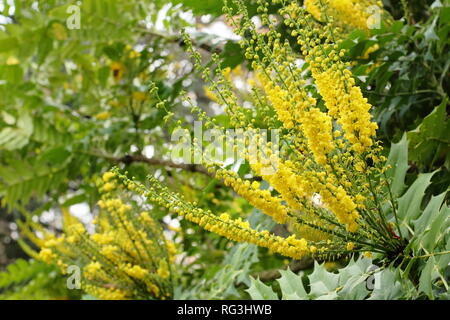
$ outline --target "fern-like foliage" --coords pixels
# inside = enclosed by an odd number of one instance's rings
[[[41,197],[50,189],[60,185],[61,181],[67,176],[66,162],[57,167],[54,166],[30,164],[30,162],[22,160],[18,160],[11,163],[7,166],[0,165],[0,195],[2,195],[2,204],[7,205],[10,209],[16,207],[19,200],[24,204],[28,202],[32,196]]]
[[[66,287],[66,279],[60,274],[55,266],[49,265],[39,261],[18,259],[13,263],[7,266],[6,271],[0,273],[0,300],[33,300],[37,299],[41,300],[46,299],[75,299],[79,297],[79,292],[75,290],[68,290]]]

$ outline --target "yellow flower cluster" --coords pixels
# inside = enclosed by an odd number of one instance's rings
[[[287,89],[284,89],[269,78],[267,74],[267,70],[264,71],[264,77],[261,67],[258,78],[263,85],[268,99],[272,104],[277,113],[278,117],[286,129],[290,129],[295,128],[300,129],[307,140],[308,146],[318,163],[322,164],[326,163],[327,156],[334,148],[332,132],[332,121],[331,117],[316,107],[316,99],[310,96],[302,89],[305,85],[305,81],[297,77],[291,75],[292,69],[282,65],[277,67],[278,73],[284,76],[283,83]],[[276,42],[273,54],[277,55],[278,51],[284,52]]]
[[[349,70],[343,70],[339,67],[339,63],[334,65],[337,70],[329,69],[325,64],[315,65],[312,69],[312,73],[320,93],[323,97],[330,114],[336,119],[338,124],[342,126],[345,137],[351,144],[354,151],[362,153],[374,144],[372,138],[376,134],[377,124],[371,121],[371,116],[369,112],[371,107],[366,98],[363,97],[360,88],[354,85],[354,81]]]
[[[84,275],[89,279],[93,279],[99,275],[99,271],[101,270],[101,264],[98,262],[92,262],[88,264],[87,264],[84,269]]]
[[[270,190],[261,190],[258,182],[254,181],[252,184],[248,180],[244,182],[241,178],[237,177],[236,173],[232,171],[222,170],[218,170],[216,173],[216,178],[223,179],[226,186],[231,186],[235,192],[244,198],[261,211],[270,216],[277,222],[281,224],[285,223],[287,218],[287,212],[285,208],[281,203],[282,199],[272,196]]]
[[[362,30],[368,30],[376,21],[372,20],[377,18],[374,15],[374,11],[375,7],[378,12],[382,11],[383,6],[382,2],[377,0],[305,0],[304,3],[306,9],[317,21],[325,21],[332,19],[333,17],[334,23],[344,28],[358,28]]]
[[[259,0],[258,10],[264,29],[259,30],[247,13],[244,0],[233,0],[235,8],[225,7],[226,19],[241,37],[240,43],[256,77],[249,82],[252,87],[255,107],[266,110],[271,108],[279,122],[266,120],[261,126],[281,129],[281,151],[274,151],[267,147],[255,152],[261,138],[253,125],[248,129],[257,133],[246,146],[244,159],[249,161],[253,175],[267,182],[270,188],[262,190],[232,172],[205,161],[205,165],[219,168],[216,175],[254,206],[260,209],[279,223],[287,223],[293,233],[303,238],[313,239],[314,245],[308,244],[310,254],[323,252],[327,248],[334,252],[352,251],[363,243],[369,250],[382,250],[391,240],[377,206],[377,193],[381,192],[383,165],[384,159],[378,155],[381,149],[375,141],[377,124],[372,121],[371,106],[357,85],[350,70],[350,63],[344,62],[345,51],[340,49],[340,30],[335,23],[347,24],[346,28],[356,27],[367,28],[367,6],[380,3],[370,0],[330,0],[305,1],[306,10],[294,2],[272,1],[280,6],[277,17],[268,14],[270,1]],[[278,30],[279,19],[283,20],[300,47],[300,53],[294,52],[290,43],[284,40]],[[235,234],[234,226],[218,222],[220,226],[233,230],[228,232],[217,226],[198,213],[200,224],[215,232],[230,237],[229,232]],[[232,99],[233,95],[228,89],[222,92],[219,79],[215,85],[213,80],[211,86]],[[197,62],[197,69],[206,72],[194,50],[188,47]],[[195,206],[188,210],[196,210]]]
[[[161,226],[146,211],[136,214],[133,205],[124,203],[121,197],[117,197],[115,178],[115,173],[108,172],[103,175],[103,181],[100,189],[103,193],[102,198],[99,202],[101,213],[95,220],[96,229],[95,233],[89,234],[81,223],[70,217],[65,222],[65,233],[58,237],[51,234],[46,235],[45,241],[41,243],[39,258],[48,263],[56,263],[64,272],[68,265],[79,265],[83,271],[82,288],[92,295],[101,299],[164,299],[172,297],[171,272],[169,264],[175,260],[176,250],[175,245],[164,237]]]
[[[126,273],[132,277],[140,280],[144,279],[144,277],[148,274],[148,270],[144,269],[138,265],[131,266],[131,264],[129,263],[125,265],[121,265],[120,268],[121,269]]]
[[[322,21],[322,13],[321,8],[319,2],[321,0],[304,0],[304,5],[306,9],[316,20],[321,21]]]
[[[218,55],[212,54],[212,64],[203,62],[203,57],[193,47],[189,36],[184,32],[184,41],[197,69],[208,84],[207,94],[224,106],[234,130],[244,127],[252,136],[240,142],[244,150],[238,150],[239,156],[249,162],[252,177],[244,179],[237,174],[208,159],[203,159],[206,167],[239,195],[279,223],[286,224],[293,235],[287,238],[276,236],[267,231],[257,231],[241,218],[232,218],[226,213],[215,215],[162,186],[158,179],[150,178],[151,187],[147,188],[115,171],[122,182],[128,189],[204,228],[232,240],[253,243],[292,258],[300,258],[306,255],[330,259],[356,250],[377,252],[397,249],[399,245],[393,241],[378,201],[378,194],[385,191],[386,182],[382,177],[384,159],[379,154],[381,149],[375,140],[377,125],[372,120],[370,103],[363,96],[350,70],[351,63],[344,62],[345,51],[340,49],[341,24],[347,32],[349,28],[367,28],[368,6],[379,3],[373,0],[306,0],[304,9],[296,2],[258,0],[258,13],[264,28],[260,29],[249,16],[243,0],[233,0],[233,6],[225,6],[226,19],[241,38],[239,43],[252,67],[251,98],[248,108],[243,108],[245,98],[234,94],[232,70],[228,68],[222,69]],[[206,120],[205,127],[221,128],[187,97],[185,98],[201,121]],[[300,52],[296,52],[289,41],[285,40],[279,32],[279,20],[285,24],[300,47]],[[260,132],[261,128],[280,131],[280,142],[261,144],[268,137]],[[130,211],[118,202],[105,202],[105,206],[119,216]],[[276,15],[269,14],[271,4],[280,5]],[[216,65],[216,81],[211,75],[210,65]],[[157,273],[163,276],[165,271],[159,265]],[[148,214],[141,214],[139,219],[146,220]],[[259,180],[267,182],[262,189]]]
[[[314,29],[312,30],[318,34],[301,32],[301,30],[294,29],[292,34],[297,36],[297,40],[305,57],[305,60],[310,66],[311,71],[319,92],[323,99],[328,110],[327,114],[335,119],[338,125],[342,127],[345,137],[356,152],[360,153],[364,152],[374,144],[372,138],[376,135],[377,124],[371,121],[370,111],[371,107],[366,98],[364,98],[359,87],[355,86],[355,81],[351,73],[348,69],[349,64],[344,63],[341,59],[345,54],[344,50],[338,51],[338,43],[331,43],[335,37],[335,33],[329,24],[322,30]],[[302,16],[302,19],[297,19],[296,23],[309,25],[310,21],[300,7],[291,6],[285,12],[291,16]],[[326,41],[315,41],[323,38]],[[296,26],[292,21],[291,25],[295,28]]]
[[[241,218],[231,219],[226,213],[222,214],[218,217],[212,214],[204,212],[193,211],[185,213],[184,216],[189,220],[200,225],[207,230],[218,234],[234,241],[252,243],[256,245],[270,249],[273,252],[296,259],[300,259],[309,253],[308,244],[305,239],[298,239],[293,235],[287,238],[271,235],[267,230],[259,232],[251,228],[247,221],[243,222]]]
[[[93,285],[85,285],[83,288],[93,296],[97,297],[102,300],[124,300],[129,299],[128,293],[125,291],[115,288],[103,288]]]
[[[124,175],[118,173],[117,175],[128,188],[147,198],[147,200],[165,207],[190,221],[195,223],[207,230],[218,234],[234,241],[252,243],[262,247],[266,247],[273,252],[297,259],[299,259],[309,253],[308,242],[304,239],[298,239],[293,235],[287,238],[273,235],[266,231],[258,231],[250,227],[249,221],[243,221],[242,218],[232,219],[226,212],[218,216],[209,211],[196,207],[190,203],[181,199],[179,195],[170,191],[165,187],[163,187],[157,179],[151,178],[152,186],[149,190],[141,184],[129,179]]]

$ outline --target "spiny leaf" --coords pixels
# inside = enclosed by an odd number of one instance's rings
[[[437,196],[433,196],[424,210],[420,217],[412,222],[414,226],[415,233],[422,234],[435,218],[436,214],[439,213],[440,208],[445,198],[446,192],[445,192]]]
[[[286,270],[280,270],[281,278],[277,279],[280,285],[282,293],[282,300],[307,300],[308,296],[303,285],[301,277],[292,272],[289,268]]]
[[[352,258],[348,265],[345,268],[339,269],[339,285],[343,288],[337,292],[340,299],[345,299],[360,300],[365,298],[369,294],[369,290],[367,290],[367,284],[366,282],[369,276],[369,268],[372,264],[370,259],[359,259],[355,262]]]
[[[271,287],[266,285],[259,280],[260,279],[255,279],[251,276],[251,286],[246,290],[249,294],[251,296],[252,300],[279,300],[277,294],[273,291]]]
[[[407,230],[406,226],[410,224],[411,221],[415,219],[420,215],[421,211],[421,206],[425,192],[425,191],[430,184],[431,179],[436,172],[431,172],[433,173],[420,174],[403,196],[398,199],[398,218],[400,219],[400,223],[402,227],[402,234],[403,232],[403,228],[406,235]]]
[[[447,114],[446,107],[448,99],[447,98],[428,115],[425,117],[420,125],[414,130],[408,132],[408,136],[410,153],[410,160],[427,167],[432,166],[433,159],[441,154],[444,156],[450,148],[450,121],[447,120]],[[437,156],[436,153],[440,153]]]
[[[327,295],[332,292],[335,291],[338,286],[339,280],[339,275],[326,271],[324,264],[319,265],[316,261],[314,267],[314,272],[309,276],[310,282],[310,288],[311,286],[310,295],[316,298],[320,296]]]
[[[375,278],[376,278],[375,282],[376,284],[374,289],[371,294],[370,298],[367,300],[389,300],[400,299],[403,295],[402,286],[399,280],[399,275],[395,272],[390,269],[385,269],[380,272],[375,274]]]
[[[437,277],[436,272],[436,262],[434,257],[433,256],[428,259],[424,269],[422,270],[421,275],[419,281],[419,291],[424,292],[430,299],[434,299],[434,297],[432,287],[433,280]]]
[[[386,176],[392,180],[391,186],[391,190],[394,196],[399,196],[403,190],[405,186],[404,182],[407,170],[408,170],[408,143],[407,138],[405,133],[401,139],[397,144],[392,144],[391,149],[386,165],[392,166],[386,172]]]

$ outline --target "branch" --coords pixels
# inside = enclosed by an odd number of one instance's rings
[[[117,159],[117,162],[121,162],[127,165],[136,162],[142,162],[151,165],[159,166],[163,166],[176,169],[181,169],[186,171],[202,173],[211,177],[214,177],[214,174],[210,173],[206,168],[200,165],[196,164],[191,164],[177,163],[167,160],[152,158],[148,158],[144,156],[140,155],[127,155]]]
[[[134,162],[138,162],[145,163],[149,165],[160,166],[176,169],[181,169],[186,171],[193,172],[201,173],[210,177],[215,178],[214,174],[209,172],[206,168],[200,165],[196,164],[192,164],[176,163],[172,161],[168,160],[153,158],[149,158],[142,155],[126,155],[122,157],[117,157],[110,155],[94,152],[79,151],[82,153],[92,156],[105,159],[117,163],[124,163],[126,166]]]
[[[313,265],[313,259],[308,257],[300,260],[294,260],[286,266],[281,269],[287,269],[288,266],[292,272],[297,273],[298,271],[307,269],[312,267]],[[274,280],[280,277],[281,275],[279,271],[279,269],[274,269],[270,270],[266,270],[253,274],[252,276],[260,279],[260,280],[264,282]]]

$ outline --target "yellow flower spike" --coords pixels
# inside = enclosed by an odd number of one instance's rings
[[[83,270],[85,274],[88,278],[93,279],[101,269],[101,264],[98,262],[92,262],[85,266]]]
[[[170,276],[169,267],[166,261],[162,260],[161,259],[157,273],[161,278],[165,279],[169,277]]]
[[[148,270],[144,269],[141,267],[137,265],[135,265],[131,267],[125,267],[124,269],[127,274],[137,279],[142,279],[148,274]],[[159,275],[159,272],[158,273]]]
[[[106,192],[109,192],[115,189],[115,187],[116,187],[114,183],[108,182],[109,183],[105,183],[103,186],[103,190]]]
[[[157,298],[162,296],[170,298],[173,294],[170,279],[170,270],[168,262],[174,263],[177,251],[174,244],[166,239],[159,223],[151,218],[148,212],[136,213],[128,198],[111,198],[110,194],[104,193],[99,204],[101,213],[96,217],[97,222],[94,234],[89,234],[81,223],[75,219],[64,230],[64,235],[57,237],[47,233],[38,258],[47,263],[55,263],[64,273],[68,265],[75,264],[80,265],[83,271],[83,275],[81,284],[83,289],[90,294],[101,299],[133,299],[145,297]],[[108,184],[114,176],[114,172],[104,174],[103,181]],[[136,285],[137,281],[142,285]],[[65,207],[63,211],[68,211]]]
[[[307,11],[317,20],[321,21],[321,20],[322,13],[320,8],[318,5],[318,1],[320,0],[305,0],[304,3],[304,5]]]
[[[113,233],[109,232],[111,233],[96,233],[91,235],[91,239],[95,242],[101,245],[104,245],[112,243],[114,241],[114,237]]]
[[[103,174],[102,178],[105,183],[109,181],[115,177],[115,173],[110,171],[108,171]]]
[[[45,248],[41,249],[41,250],[39,254],[39,258],[43,261],[51,265],[56,258],[57,257],[56,254],[53,253],[51,249]]]

